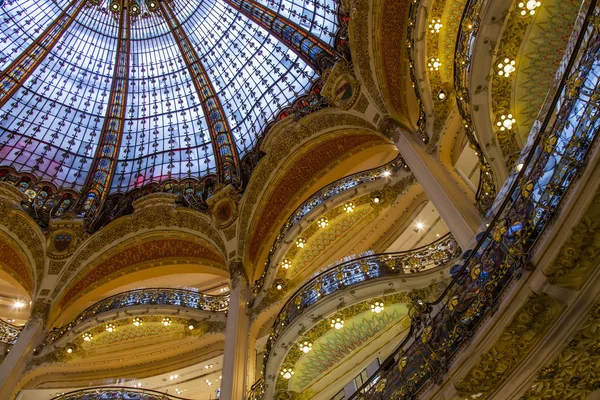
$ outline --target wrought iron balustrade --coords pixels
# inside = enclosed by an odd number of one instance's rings
[[[472,335],[488,311],[494,307],[503,292],[514,279],[518,278],[529,261],[531,250],[542,232],[557,214],[565,195],[586,165],[587,156],[600,130],[600,92],[598,86],[600,78],[600,25],[596,22],[600,15],[594,0],[590,7],[574,53],[551,101],[550,111],[539,125],[539,129],[530,135],[532,142],[522,157],[523,168],[505,183],[506,195],[501,198],[494,217],[487,230],[478,235],[479,241],[461,267],[454,271],[455,278],[435,303],[414,302],[411,309],[412,320],[411,333],[377,371],[350,399],[413,399],[430,381],[439,377],[444,373],[456,352]],[[463,17],[463,28],[475,9],[480,9],[482,0],[470,0]]]
[[[128,307],[144,305],[158,305],[179,306],[199,310],[213,312],[223,312],[228,310],[229,302],[229,295],[221,295],[215,296],[189,290],[169,288],[149,288],[145,289],[139,289],[125,292],[109,297],[98,302],[89,307],[82,312],[72,321],[68,324],[62,327],[53,329],[46,337],[43,342],[42,347],[56,342],[67,333],[83,322],[103,313]]]
[[[282,308],[275,320],[266,344],[264,364],[265,369],[271,353],[277,340],[283,331],[294,321],[304,314],[305,310],[319,301],[350,287],[378,278],[398,276],[425,271],[438,266],[445,265],[460,255],[461,249],[450,233],[428,245],[408,251],[373,255],[352,260],[333,267],[315,276],[294,293]],[[265,390],[257,389],[259,385],[253,390]]]
[[[0,319],[0,342],[11,344],[15,343],[19,335],[24,328],[13,325],[6,321]]]
[[[185,400],[184,398],[156,391],[152,390],[144,389],[121,387],[99,387],[97,388],[88,388],[63,394],[52,398],[55,400]]]
[[[392,174],[403,168],[405,164],[402,158],[399,156],[393,160],[382,166],[357,173],[340,179],[324,187],[313,194],[296,209],[288,218],[281,228],[270,249],[267,259],[264,271],[260,278],[255,281],[253,288],[253,293],[257,295],[263,287],[264,281],[273,261],[273,255],[282,242],[287,233],[295,226],[308,214],[316,208],[335,196],[361,185],[385,178],[388,176],[385,172]]]

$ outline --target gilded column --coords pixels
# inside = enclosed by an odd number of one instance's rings
[[[83,199],[83,213],[87,219],[94,219],[99,212],[108,194],[113,179],[124,126],[126,111],[126,103],[129,79],[130,29],[131,16],[124,5],[129,2],[124,1],[120,3],[111,3],[111,12],[119,13],[119,33],[117,44],[115,66],[111,88],[108,101],[107,110],[93,163],[82,191],[85,195]],[[120,5],[119,9],[113,8],[113,5]]]
[[[0,365],[0,399],[10,399],[15,398],[18,385],[22,377],[28,362],[31,360],[35,346],[41,341],[45,332],[45,326],[50,305],[48,302],[38,300],[33,303],[31,315],[26,325],[8,354]]]
[[[0,108],[21,88],[24,83],[50,52],[86,4],[86,0],[76,0],[71,2],[37,39],[17,58],[0,74]]]
[[[235,143],[221,103],[202,63],[187,35],[180,25],[168,1],[159,1],[158,6],[167,23],[168,24],[181,53],[184,61],[190,73],[196,90],[200,98],[203,112],[207,122],[217,164],[218,177],[220,182],[226,184],[234,184],[239,182],[240,172],[240,163]]]
[[[268,31],[282,43],[292,50],[309,65],[316,71],[323,72],[323,70],[332,67],[338,57],[335,53],[332,47],[328,45],[320,39],[293,22],[281,16],[275,12],[261,4],[253,0],[225,0],[226,3],[236,10],[240,12],[254,22]]]
[[[249,388],[247,374],[249,343],[249,325],[248,304],[251,293],[248,282],[242,263],[236,261],[230,265],[231,287],[229,308],[227,316],[227,323],[220,400],[236,400],[245,398]]]

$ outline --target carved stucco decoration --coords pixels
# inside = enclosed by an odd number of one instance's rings
[[[370,1],[358,0],[351,1],[353,10],[350,15],[349,29],[352,57],[355,68],[357,78],[365,85],[370,96],[379,110],[383,112],[387,111],[383,98],[373,77],[373,73],[371,63],[370,45],[371,29],[369,25],[370,15]]]
[[[248,230],[251,220],[257,212],[254,207],[258,207],[258,197],[271,187],[267,183],[275,177],[276,172],[281,170],[280,165],[302,142],[326,136],[331,136],[335,131],[361,130],[365,133],[370,132],[369,140],[372,145],[383,143],[383,138],[379,136],[379,143],[375,139],[377,129],[374,125],[355,115],[338,111],[324,110],[308,115],[297,122],[287,119],[277,124],[269,134],[264,145],[265,155],[260,161],[252,176],[243,198],[240,208],[238,243],[238,252],[242,255],[249,234]],[[327,154],[320,153],[312,157],[320,158],[327,157]]]
[[[505,381],[515,368],[527,355],[559,315],[561,310],[559,303],[546,293],[531,295],[503,331],[500,336],[489,350],[482,354],[463,379],[454,384],[460,396],[467,397],[477,397],[483,400]]]
[[[321,92],[322,96],[324,96],[328,103],[333,105],[343,110],[348,110],[353,106],[360,94],[360,85],[354,76],[352,71],[347,67],[341,63],[337,63],[329,73],[326,78],[326,81]]]
[[[223,229],[232,225],[236,220],[238,216],[238,205],[240,198],[239,192],[234,189],[233,186],[230,185],[219,191],[208,199],[207,202],[210,208],[210,212],[213,222],[218,228]]]
[[[582,400],[588,398],[592,391],[600,390],[600,303],[596,303],[593,307],[585,324],[564,347],[558,356],[542,368],[528,391],[522,396],[520,400],[541,400],[550,399],[573,400]]]
[[[165,263],[174,264],[191,262],[226,270],[224,258],[215,248],[205,241],[186,235],[182,237],[158,237],[144,238],[136,237],[121,243],[112,251],[107,254],[103,254],[95,259],[76,275],[66,288],[58,303],[58,307],[63,310],[77,298],[106,283],[119,277]]]
[[[550,282],[554,284],[572,289],[580,289],[585,282],[587,278],[600,263],[600,190],[597,189],[594,198],[585,213],[576,225],[572,228],[566,241],[562,246],[558,255],[550,265],[545,269],[544,274],[549,277]]]
[[[62,275],[52,294],[54,298],[71,278],[85,263],[89,263],[94,256],[101,252],[111,248],[124,239],[156,229],[172,231],[180,231],[197,236],[202,239],[206,239],[225,255],[225,248],[223,239],[208,217],[196,211],[182,207],[176,207],[174,195],[166,193],[158,193],[144,197],[134,203],[135,211],[132,215],[122,217],[114,221],[90,237],[78,248],[66,267],[66,271]]]
[[[31,281],[27,285],[33,295],[34,286],[39,287],[44,274],[45,262],[45,238],[42,231],[32,218],[25,212],[21,209],[20,202],[26,196],[16,188],[6,183],[0,182],[0,208],[2,211],[0,214],[0,230],[4,231],[25,255],[26,259],[27,271],[15,272],[7,271],[12,275],[18,275],[17,280],[20,281],[27,277],[24,281]]]

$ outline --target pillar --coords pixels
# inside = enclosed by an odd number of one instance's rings
[[[429,154],[421,143],[410,133],[402,132],[396,142],[398,148],[404,160],[438,211],[462,249],[467,249],[470,242],[477,232],[482,222],[482,218],[473,201],[461,188],[434,154]]]
[[[45,324],[50,304],[43,301],[36,301],[33,306],[31,315],[26,325],[8,354],[0,365],[0,399],[8,399],[15,398],[16,394],[14,392],[17,388],[20,380],[24,373],[28,363],[33,358],[33,351],[35,347],[42,339],[45,332]]]
[[[249,325],[248,304],[251,292],[245,272],[241,263],[235,262],[230,266],[231,280],[230,301],[227,319],[221,390],[220,400],[240,400],[245,398],[249,387],[247,383],[247,373],[249,337]]]

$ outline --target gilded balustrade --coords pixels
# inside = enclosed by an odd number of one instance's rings
[[[309,308],[318,302],[337,294],[338,292],[374,279],[389,277],[394,277],[416,273],[431,269],[435,267],[445,265],[460,255],[461,249],[450,233],[426,246],[404,252],[388,253],[366,256],[337,265],[317,275],[305,284],[293,294],[282,308],[274,322],[266,345],[264,363],[264,375],[266,375],[266,367],[276,342],[282,333]]]
[[[406,167],[402,158],[399,156],[383,166],[363,171],[340,179],[322,188],[313,194],[296,209],[288,218],[282,226],[269,251],[265,265],[264,271],[260,278],[256,280],[253,286],[253,293],[256,295],[262,290],[268,273],[272,269],[273,257],[278,247],[280,246],[288,232],[296,226],[305,216],[328,200],[336,196],[349,190],[368,183],[384,179],[389,176]]]
[[[478,243],[461,266],[453,271],[454,279],[439,299],[431,304],[416,300],[411,308],[412,331],[394,353],[383,362],[381,367],[350,399],[412,399],[431,381],[442,376],[457,351],[472,335],[488,311],[494,307],[503,292],[522,272],[528,265],[531,250],[544,229],[557,214],[566,193],[585,167],[588,154],[600,129],[600,40],[600,26],[597,22],[600,14],[593,0],[588,11],[585,25],[580,34],[576,51],[558,85],[559,89],[551,100],[552,104],[539,129],[530,136],[535,139],[526,149],[521,158],[524,167],[505,182],[505,189],[494,206],[495,216],[487,230],[478,235]],[[473,7],[478,9],[477,0],[469,1],[465,15],[470,15]]]
[[[55,343],[66,334],[84,322],[104,313],[129,307],[147,305],[155,305],[178,306],[202,311],[213,312],[224,312],[228,310],[229,304],[229,295],[221,295],[215,296],[189,290],[169,288],[149,288],[145,289],[140,289],[124,292],[104,299],[92,305],[79,314],[73,321],[59,328],[54,328],[46,337],[41,346],[42,347]]]
[[[139,400],[185,400],[184,398],[152,390],[122,387],[99,387],[97,388],[89,388],[71,392],[60,395],[52,398],[55,400],[112,400],[116,399]]]
[[[0,320],[0,342],[11,344],[15,343],[20,333],[23,329],[23,327],[19,327],[11,324],[1,319]]]

